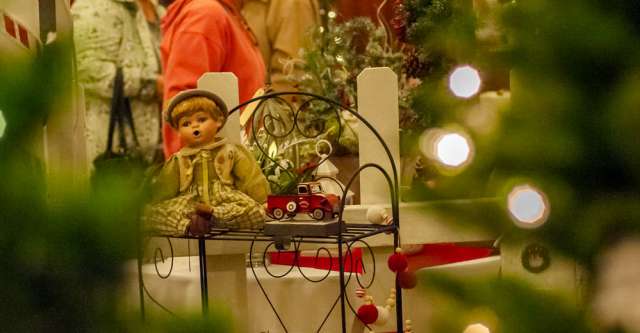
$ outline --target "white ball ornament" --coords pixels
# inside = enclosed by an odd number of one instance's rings
[[[372,206],[367,209],[366,217],[369,222],[373,224],[383,224],[388,218],[389,217],[386,211],[383,207],[379,206]]]
[[[388,307],[377,306],[376,307],[378,311],[378,315],[377,319],[374,323],[374,325],[385,325],[390,317],[390,313]]]

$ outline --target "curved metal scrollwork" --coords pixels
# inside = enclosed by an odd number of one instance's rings
[[[174,264],[174,251],[172,243],[169,237],[165,237],[169,245],[170,251],[170,266],[169,271],[165,274],[160,273],[158,266],[158,262],[161,261],[164,265],[165,259],[164,254],[161,247],[157,247],[154,251],[154,266],[157,276],[163,279],[167,279],[171,274],[173,270]],[[160,260],[157,259],[160,258]]]
[[[340,208],[338,218],[342,231],[344,207],[346,203],[346,195],[355,180],[364,169],[373,168],[379,170],[389,185],[393,224],[396,229],[394,236],[394,248],[400,245],[397,230],[399,223],[399,190],[397,170],[389,149],[379,133],[361,116],[354,110],[335,101],[313,94],[298,92],[283,92],[264,95],[248,101],[230,111],[233,112],[255,102],[259,102],[252,124],[252,132],[255,145],[267,159],[276,164],[278,163],[263,145],[265,141],[261,142],[261,138],[256,130],[260,125],[264,128],[263,132],[273,140],[281,139],[285,136],[297,133],[304,139],[318,139],[328,128],[326,124],[329,111],[333,111],[338,130],[336,138],[340,138],[342,131],[342,125],[340,111],[346,111],[356,118],[373,133],[384,149],[391,167],[391,176],[381,165],[370,163],[362,166],[354,173],[346,186],[331,177],[319,177],[331,179],[338,184],[342,192]],[[360,276],[356,273],[356,282],[360,287],[365,289],[371,286],[375,278],[375,261],[372,249],[367,243],[361,240],[347,243],[346,255],[351,261],[352,268],[361,263],[365,271],[364,263],[353,262],[354,258],[351,254],[351,250],[355,243],[361,243],[368,249],[374,266],[366,273],[371,273],[371,280],[363,282]],[[348,298],[344,293],[346,285],[350,282],[353,272],[349,271],[346,281],[341,274],[341,293],[336,300],[324,319],[317,332],[319,332],[340,299],[347,304],[349,308],[357,317],[357,313]],[[285,119],[283,113],[276,115],[265,113],[260,107],[269,99],[287,105],[281,110],[287,110],[294,114],[289,114],[289,123]],[[301,241],[294,241],[295,256],[291,267],[283,274],[273,274],[267,269],[267,273],[273,277],[284,277],[292,271],[295,265],[306,279],[315,282],[306,277],[299,266],[298,254]],[[299,98],[305,98],[296,109],[284,96]],[[339,251],[339,260],[344,260],[342,253],[343,236],[340,232],[337,240]],[[324,112],[320,112],[321,117],[316,113],[305,113],[305,111],[322,109],[317,104],[323,104],[327,106]],[[286,329],[273,305],[271,305],[283,328]],[[330,153],[321,157],[321,161],[316,166],[323,162],[329,157]],[[323,249],[319,248],[316,252],[316,260]],[[276,132],[274,124],[280,125],[280,132]],[[271,303],[267,294],[260,286],[267,300]],[[264,251],[265,256],[268,248],[274,244],[270,243]],[[330,258],[332,253],[324,248]],[[254,271],[254,277],[258,278]]]
[[[260,152],[260,159],[267,161],[269,165],[278,170],[278,174],[284,172],[289,179],[298,179],[294,170],[303,169],[311,171],[328,159],[332,152],[332,143],[339,142],[343,132],[343,120],[340,113],[346,108],[338,103],[316,95],[284,92],[286,93],[274,93],[258,97],[246,102],[231,110],[232,113],[252,103],[256,103],[251,119],[249,131],[251,144]],[[282,193],[293,190],[289,187],[281,188],[279,183],[268,178],[275,192]],[[325,142],[329,148],[329,154],[324,154],[319,151],[319,146]],[[308,154],[314,150],[320,161],[311,161],[308,155]],[[301,157],[301,151],[305,151],[307,155]],[[308,148],[315,143],[315,149]],[[283,164],[294,167],[284,167]],[[272,150],[273,145],[277,153]],[[279,161],[276,155],[280,157]]]
[[[357,119],[374,134],[374,135],[385,151],[392,171],[390,186],[392,197],[392,205],[397,205],[399,199],[396,194],[399,193],[398,172],[391,153],[388,147],[381,136],[373,126],[355,110],[338,102],[319,95],[303,92],[278,92],[267,94],[254,98],[242,103],[230,110],[230,114],[238,111],[253,103],[258,103],[253,118],[251,128],[252,138],[255,142],[256,146],[265,157],[275,163],[277,163],[274,159],[270,157],[268,151],[259,140],[258,129],[262,128],[261,124],[265,124],[265,119],[273,119],[274,115],[267,117],[264,106],[267,101],[275,101],[282,104],[288,112],[293,113],[289,119],[293,119],[292,124],[281,135],[265,130],[268,135],[274,138],[281,138],[293,133],[295,129],[303,136],[309,138],[318,138],[327,127],[326,122],[328,118],[325,117],[322,125],[318,125],[319,129],[324,130],[310,133],[307,127],[301,127],[299,119],[305,119],[299,115],[307,111],[313,103],[321,103],[326,106],[324,116],[331,112],[335,115],[338,127],[336,138],[340,138],[343,132],[340,112],[344,111],[350,114]],[[298,108],[282,96],[286,96],[292,99],[303,99]],[[308,124],[318,124],[319,118],[311,115],[312,119]],[[394,209],[394,221],[398,221],[398,212]],[[285,119],[281,116],[278,121],[284,125]]]
[[[173,271],[174,265],[174,250],[173,245],[169,237],[165,237],[168,243],[170,251],[170,256],[165,258],[163,251],[161,247],[156,247],[154,250],[154,259],[153,257],[155,271],[158,277],[162,279],[168,279]],[[139,283],[141,288],[149,299],[160,308],[171,315],[177,317],[175,313],[162,304],[152,296],[151,292],[150,292],[147,287],[141,274]],[[170,258],[170,266],[168,272],[162,274],[158,266],[158,262],[166,263],[167,258]],[[149,237],[145,243],[148,244]],[[146,244],[143,248],[147,248]],[[141,258],[137,259],[141,261]]]
[[[349,258],[351,270],[348,271],[347,279],[345,285],[349,283],[355,271],[361,268],[364,274],[370,274],[371,276],[368,282],[364,283],[361,281],[359,273],[355,272],[355,279],[360,288],[366,289],[372,286],[375,279],[376,271],[375,256],[373,250],[369,244],[363,240],[357,240],[346,244],[346,258]],[[327,279],[330,275],[333,267],[330,267],[322,277],[318,279],[312,279],[306,275],[299,261],[300,247],[303,243],[302,239],[293,240],[294,244],[294,259],[290,266],[283,273],[277,274],[273,273],[269,268],[266,262],[266,256],[272,246],[275,246],[275,242],[269,242],[266,246],[263,252],[262,262],[265,272],[270,276],[274,278],[283,278],[290,274],[296,268],[300,272],[301,276],[309,282],[318,283]],[[254,268],[253,255],[256,241],[251,242],[249,257],[251,270],[264,296],[279,320],[281,325],[286,333],[287,329],[285,325],[266,291],[262,285],[258,276]],[[370,257],[372,266],[368,269],[361,257],[356,258],[352,252],[352,248],[357,244],[361,244],[363,248],[367,249]],[[315,259],[318,260],[321,252],[327,253],[326,258],[332,263],[334,258],[329,249],[325,247],[320,247],[316,249]],[[319,333],[340,299],[339,295],[326,314],[317,331]],[[353,313],[358,316],[347,296],[347,303]]]

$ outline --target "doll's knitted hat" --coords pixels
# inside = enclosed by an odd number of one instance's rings
[[[180,115],[191,110],[183,110],[179,112],[175,112],[176,106],[187,99],[195,97],[204,97],[214,102],[223,116],[221,127],[221,129],[224,125],[228,116],[228,112],[227,107],[223,100],[217,95],[209,91],[201,89],[189,89],[180,92],[173,97],[164,111],[164,118],[171,127],[176,128],[178,127],[177,121]]]

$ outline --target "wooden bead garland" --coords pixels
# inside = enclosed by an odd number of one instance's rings
[[[366,290],[359,288],[356,291],[356,296],[365,298],[365,303],[357,309],[358,318],[365,324],[383,325],[389,320],[391,310],[396,306],[396,289],[391,287],[389,296],[386,300],[384,306],[376,306],[372,296],[366,295]]]
[[[412,324],[411,320],[407,320],[409,319],[405,320],[405,324],[404,333],[412,333]]]
[[[366,290],[358,287],[355,292],[357,297],[365,299],[365,303],[358,308],[357,313],[359,319],[366,324],[385,325],[390,317],[390,311],[396,306],[396,289],[391,287],[389,296],[386,300],[384,306],[376,306],[373,301],[373,297],[366,294]],[[400,287],[404,289],[410,289],[416,286],[417,282],[415,273],[408,271],[408,259],[399,246],[389,258],[387,262],[390,270],[396,273]],[[406,320],[403,333],[412,333],[411,320]],[[372,330],[368,333],[375,333]]]

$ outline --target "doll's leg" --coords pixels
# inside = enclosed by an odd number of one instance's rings
[[[254,205],[248,209],[243,215],[237,217],[233,222],[238,228],[243,229],[252,229],[257,230],[263,228],[265,220],[265,216],[264,209],[259,205]]]
[[[265,218],[264,210],[261,205],[254,202],[235,202],[233,203],[224,203],[213,207],[212,212],[214,224],[219,227],[237,229],[259,229],[263,226]]]
[[[191,220],[189,214],[195,212],[193,197],[192,195],[184,195],[147,206],[143,219],[145,228],[155,233],[166,235],[184,235]]]

